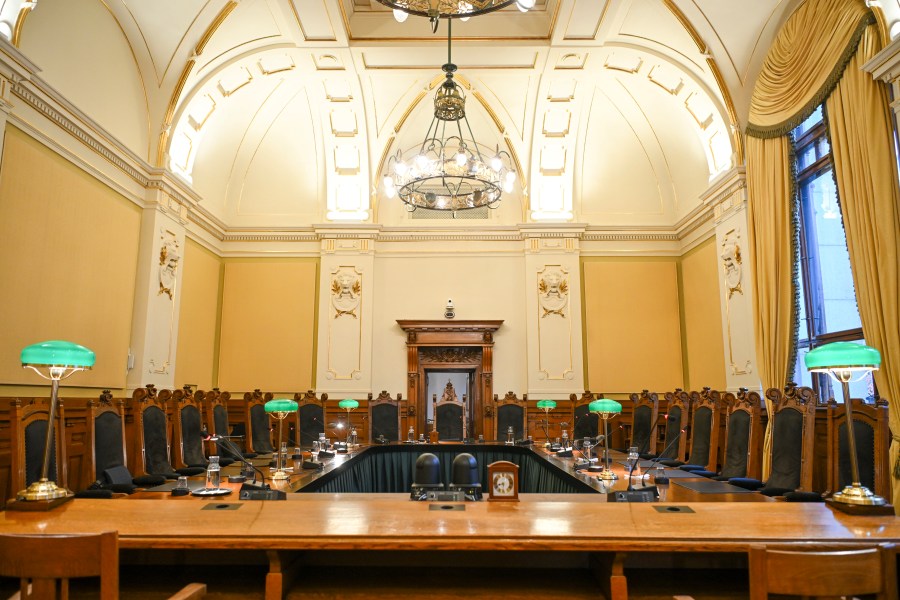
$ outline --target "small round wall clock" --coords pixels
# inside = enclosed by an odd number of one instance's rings
[[[519,466],[514,463],[506,461],[498,461],[488,465],[489,500],[506,501],[518,501],[518,476]]]

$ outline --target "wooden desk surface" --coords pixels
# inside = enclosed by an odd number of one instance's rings
[[[209,500],[175,502],[139,499],[129,501],[76,499],[48,513],[7,511],[0,513],[0,533],[76,533],[116,529],[122,548],[165,548],[299,550],[305,549],[486,550],[663,551],[745,551],[751,543],[831,542],[845,544],[870,544],[874,542],[900,542],[900,519],[893,517],[856,517],[834,512],[825,505],[777,502],[756,504],[750,509],[727,503],[694,503],[687,506],[692,513],[657,512],[675,505],[607,503],[568,500],[566,496],[522,495],[522,502],[490,502],[466,503],[463,511],[441,509],[440,504],[409,501],[404,495],[296,494],[291,501],[221,501]]]

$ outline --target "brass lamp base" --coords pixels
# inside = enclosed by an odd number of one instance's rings
[[[881,506],[887,502],[883,498],[874,494],[864,486],[860,485],[848,485],[843,490],[832,495],[832,501],[841,503],[868,506]]]
[[[598,479],[606,481],[611,481],[619,479],[615,472],[607,469],[600,472],[597,476]]]
[[[8,502],[6,508],[10,510],[30,510],[34,511],[49,510],[74,498],[74,494],[65,488],[60,487],[54,482],[43,479],[33,483],[26,489],[18,492],[15,501]]]
[[[286,480],[290,478],[290,475],[286,471],[280,470],[276,470],[278,471],[273,472],[271,476],[272,480]]]

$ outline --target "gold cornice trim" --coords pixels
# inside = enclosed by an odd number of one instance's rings
[[[12,45],[18,49],[22,31],[26,19],[28,15],[33,9],[33,5],[29,5],[22,8],[17,16],[11,40]]]
[[[195,48],[195,52],[197,55],[201,54],[212,37],[217,30],[225,20],[238,5],[237,1],[230,0],[223,8],[210,24],[199,40]]]
[[[744,160],[743,141],[732,98],[716,61],[709,54],[708,46],[685,14],[675,5],[674,0],[662,0],[665,6],[688,33],[701,53],[707,56],[706,60],[721,95],[725,104],[725,108],[729,118],[731,129],[730,134],[733,141],[738,163],[742,164]]]

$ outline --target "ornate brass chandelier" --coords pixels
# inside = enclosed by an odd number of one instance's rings
[[[493,152],[484,152],[491,157],[486,159],[479,144],[475,140],[465,112],[465,92],[453,79],[457,67],[451,60],[451,22],[448,18],[448,61],[442,68],[446,79],[438,88],[434,97],[434,116],[423,141],[417,151],[409,151],[405,157],[401,149],[387,161],[387,171],[384,177],[384,191],[389,198],[398,195],[410,212],[420,208],[453,212],[483,207],[496,208],[504,191],[511,192],[517,174],[512,167],[510,155],[497,146]],[[487,0],[481,4],[491,4]]]
[[[436,29],[437,18],[458,18],[465,19],[469,17],[487,13],[515,4],[522,12],[526,11],[534,6],[536,0],[378,0],[378,2],[393,9],[395,18],[402,23],[408,14],[427,17],[432,19],[432,26]]]

